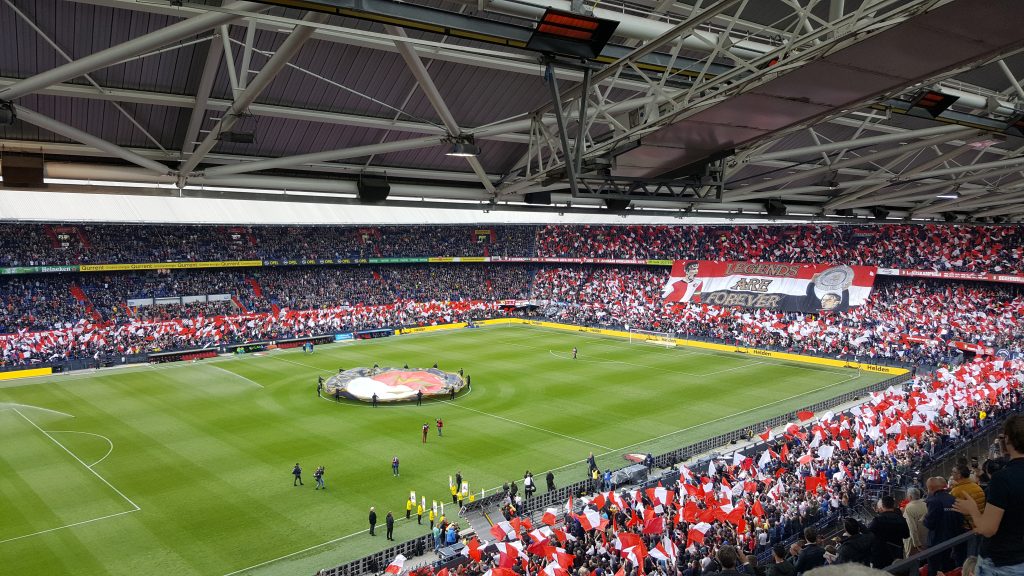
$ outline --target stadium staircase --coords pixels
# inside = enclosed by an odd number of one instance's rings
[[[86,250],[90,250],[92,246],[87,234],[81,228],[75,227],[75,234],[82,246]]]
[[[250,286],[255,297],[259,298],[263,298],[263,291],[262,287],[258,281],[254,278],[249,277],[245,279],[245,283]]]
[[[243,314],[249,314],[247,309],[238,297],[237,295],[232,295],[231,300],[234,304],[241,312]]]
[[[470,528],[484,540],[490,539],[490,530],[494,523],[503,520],[504,518],[497,503],[489,503],[482,506],[473,506],[464,508],[464,510],[460,512],[460,516],[468,523]]]
[[[49,240],[51,248],[58,249],[62,247],[62,244],[58,238],[57,234],[52,225],[44,225],[44,232]]]
[[[96,309],[82,288],[76,284],[72,284],[69,290],[73,298],[82,304],[85,308],[87,312],[96,322],[103,322],[103,317]]]

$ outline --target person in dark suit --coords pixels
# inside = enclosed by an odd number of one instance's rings
[[[872,553],[876,537],[871,533],[862,531],[861,523],[853,518],[844,518],[844,525],[845,538],[841,542],[838,549],[838,555],[835,564],[852,563],[858,563],[866,566],[871,563]]]
[[[939,477],[928,478],[926,486],[930,496],[926,499],[927,512],[923,520],[924,525],[928,530],[927,546],[932,547],[955,537],[964,532],[963,517],[960,513],[952,509],[956,499],[948,492],[946,479]],[[946,550],[929,558],[928,565],[928,576],[934,576],[940,571],[948,571],[954,567],[952,557],[951,550]]]
[[[549,471],[546,475],[547,491],[551,491],[555,490],[554,476],[553,471]]]
[[[393,515],[391,511],[389,511],[386,516],[385,523],[386,521],[386,535],[387,539],[393,541],[393,533],[395,520]]]
[[[781,544],[776,544],[773,548],[772,559],[772,563],[768,564],[765,571],[766,576],[795,576],[796,573],[794,565],[788,560],[786,547]]]
[[[369,515],[368,519],[369,523],[369,533],[371,536],[375,536],[375,526],[377,522],[377,516],[375,510],[375,508],[371,506],[369,511]]]
[[[800,552],[795,565],[796,573],[801,574],[815,568],[826,564],[824,548],[818,542],[818,535],[817,531],[812,525],[804,529],[804,538],[807,542]]]
[[[892,496],[887,495],[881,497],[877,504],[878,515],[870,522],[869,530],[874,537],[874,542],[872,547],[871,564],[875,569],[884,569],[896,560],[903,558],[903,540],[910,537],[909,527],[906,520],[901,513],[896,510],[896,503]]]

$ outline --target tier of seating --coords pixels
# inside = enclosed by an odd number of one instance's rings
[[[1014,226],[879,225],[875,226],[809,225],[769,226],[569,226],[438,226],[294,227],[0,224],[0,266],[27,266],[178,261],[269,260],[335,260],[340,259],[451,256],[536,257],[642,259],[711,259],[795,262],[837,262],[906,269],[946,271],[1020,273],[1024,270],[1024,231]]]
[[[936,366],[958,355],[951,342],[978,344],[1015,353],[1024,352],[1024,292],[1014,285],[926,280],[879,280],[869,304],[846,312],[816,315],[700,305],[665,305],[660,295],[668,274],[665,268],[585,266],[450,264],[244,269],[14,276],[0,280],[0,335],[0,362],[6,366],[67,359],[184,348],[278,336],[433,323],[484,311],[489,315],[516,313],[496,305],[501,301],[530,299],[552,303],[543,309],[553,320],[577,324],[671,332],[681,337],[721,341],[741,346],[767,348],[867,361]],[[231,300],[140,306],[128,305],[133,299],[228,294]],[[245,318],[228,332],[204,332],[199,329],[222,316]],[[183,327],[172,334],[168,325]]]
[[[527,574],[566,575],[650,575],[751,574],[799,574],[820,566],[852,562],[884,568],[910,551],[924,547],[931,517],[903,516],[892,498],[878,498],[879,517],[866,526],[849,519],[860,507],[876,508],[877,487],[923,486],[917,475],[932,460],[971,440],[989,423],[1021,409],[1024,361],[977,361],[950,370],[940,369],[934,376],[916,378],[902,386],[871,394],[865,402],[843,413],[798,414],[805,421],[762,432],[752,446],[688,468],[685,464],[678,465],[678,478],[644,490],[617,490],[604,486],[560,509],[548,509],[537,523],[520,518],[498,523],[489,534],[479,535],[467,543],[468,561],[445,572],[461,576],[508,575],[502,568],[524,568]],[[843,536],[824,538],[819,532],[824,519],[848,518]],[[415,576],[433,576],[433,565],[416,570]]]

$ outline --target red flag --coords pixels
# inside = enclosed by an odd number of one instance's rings
[[[751,514],[758,518],[762,518],[765,514],[765,512],[761,504],[760,500],[755,500],[755,502],[751,508]]]
[[[398,575],[402,570],[406,559],[404,555],[398,554],[394,560],[389,564],[385,570],[385,573]]]
[[[660,534],[664,532],[664,518],[661,516],[656,516],[645,521],[642,533],[647,535],[656,534]]]
[[[761,434],[758,436],[763,440],[761,441],[767,442],[770,437],[771,433],[771,429],[766,427],[765,431]]]
[[[545,512],[542,517],[542,522],[550,526],[554,526],[557,522],[557,518],[553,509],[548,508]]]
[[[796,414],[799,421],[805,421],[811,419],[814,415],[814,411],[800,411]]]

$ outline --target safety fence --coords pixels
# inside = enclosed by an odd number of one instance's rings
[[[693,457],[749,437],[749,431],[770,427],[774,427],[797,420],[795,410],[773,418],[759,422],[691,444],[671,452],[653,457],[658,468],[670,468]],[[417,550],[434,549],[431,535],[417,538],[363,558],[322,571],[323,576],[354,576],[382,571],[397,554]],[[537,515],[546,508],[564,506],[570,495],[576,496],[592,492],[592,480],[584,480],[524,499],[524,514]],[[800,410],[816,412],[831,409],[871,393],[901,384],[911,378],[911,374],[904,374],[818,402]],[[504,493],[496,493],[465,503],[464,510],[468,511],[473,509],[490,510],[497,508],[505,497]],[[678,478],[678,473],[670,472],[674,478]]]

